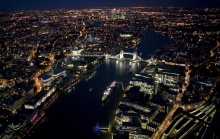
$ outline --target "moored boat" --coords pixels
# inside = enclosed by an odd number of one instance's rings
[[[89,74],[87,78],[85,80],[87,81],[93,77],[96,73],[96,71],[93,71],[93,72]]]

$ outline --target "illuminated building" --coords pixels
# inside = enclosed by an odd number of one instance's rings
[[[135,75],[131,81],[130,79],[130,86],[136,86],[140,87],[140,92],[144,92],[146,94],[150,94],[151,98],[152,96],[153,95],[157,93],[157,83],[155,83],[152,77],[147,74],[143,73],[138,73],[140,74],[135,74]]]
[[[40,76],[40,78],[44,86],[48,86],[51,85],[52,81],[54,80],[53,76],[52,76],[48,74],[44,74]]]
[[[171,85],[175,86],[178,82],[179,80],[179,76],[180,74],[164,70],[162,71],[160,71],[155,74],[155,78],[157,82],[162,83],[164,83],[166,85]]]
[[[124,38],[128,37],[131,37],[133,35],[131,34],[120,34],[120,37],[126,37]]]
[[[49,73],[41,75],[40,78],[44,86],[51,86],[53,81],[59,77],[63,76],[64,78],[66,75],[66,70],[62,69],[55,69],[55,70]]]
[[[53,72],[53,77],[56,78],[60,76],[64,76],[65,78],[66,74],[66,70],[62,69],[55,69]]]
[[[53,87],[49,90],[44,90],[35,95],[29,102],[25,103],[24,107],[26,108],[24,109],[35,109],[43,103],[47,98],[48,97],[55,91],[55,88]]]
[[[155,76],[155,82],[161,83],[165,83],[163,84],[171,86],[176,86],[178,83],[180,79],[180,74],[181,72],[184,73],[185,67],[180,66],[166,65],[158,65],[158,71],[156,72],[154,78]]]
[[[154,132],[147,130],[144,131],[143,129],[142,131],[138,133],[132,132],[134,133],[129,132],[129,139],[151,139],[152,136]]]

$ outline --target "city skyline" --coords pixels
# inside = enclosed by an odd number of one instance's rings
[[[58,138],[108,139],[127,138],[149,138],[153,139],[168,138],[196,138],[203,139],[220,137],[218,130],[220,125],[220,96],[218,92],[220,88],[220,34],[220,8],[199,7],[197,8],[169,6],[168,1],[164,1],[164,7],[147,7],[146,3],[139,6],[126,7],[125,1],[118,1],[118,6],[122,5],[125,7],[107,7],[79,9],[82,2],[85,6],[90,4],[82,0],[78,4],[77,9],[67,7],[77,6],[77,2],[72,2],[64,0],[63,4],[58,5],[58,0],[54,0],[50,6],[51,0],[46,2],[38,1],[30,1],[22,0],[23,4],[11,3],[11,8],[25,9],[8,12],[0,12],[1,19],[0,56],[0,138],[27,139]],[[98,0],[90,0],[92,6],[98,3]],[[114,5],[116,0],[112,0],[107,4]],[[104,5],[107,0],[103,0],[98,6]],[[34,10],[35,6],[40,8],[46,10]],[[136,0],[136,3],[141,5],[141,0]],[[128,0],[127,5],[134,1]],[[201,1],[201,5],[206,4]],[[40,6],[40,2],[45,4]],[[5,5],[6,9],[10,7]]]
[[[179,0],[166,0],[162,1],[158,0],[119,0],[121,1],[115,0],[85,0],[77,1],[67,0],[63,1],[59,0],[55,0],[51,1],[52,0],[46,1],[40,0],[36,1],[22,0],[10,0],[6,1],[2,1],[1,4],[0,8],[0,12],[4,12],[22,10],[42,10],[59,9],[63,8],[68,9],[78,9],[89,8],[108,7],[112,8],[123,7],[133,7],[137,6],[156,7],[170,7],[168,6],[175,7],[205,7],[209,8],[214,7],[220,7],[220,1],[214,0],[207,1],[205,0],[192,0],[194,1],[188,0],[183,0],[185,1]]]

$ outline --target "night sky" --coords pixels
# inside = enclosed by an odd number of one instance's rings
[[[220,7],[220,0],[0,0],[0,10],[1,12],[18,10],[43,10],[58,9],[62,8],[69,9],[78,9],[89,8],[106,7],[110,7],[115,8],[120,7],[139,6],[160,7],[158,6],[164,7],[171,6],[192,7]]]

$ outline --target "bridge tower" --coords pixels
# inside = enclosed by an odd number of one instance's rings
[[[120,59],[124,58],[123,51],[122,49],[120,52],[119,59]]]
[[[133,53],[133,59],[131,60],[136,60],[137,56],[137,48],[136,48]]]
[[[105,55],[105,59],[108,59],[109,56],[108,53],[103,54]]]

